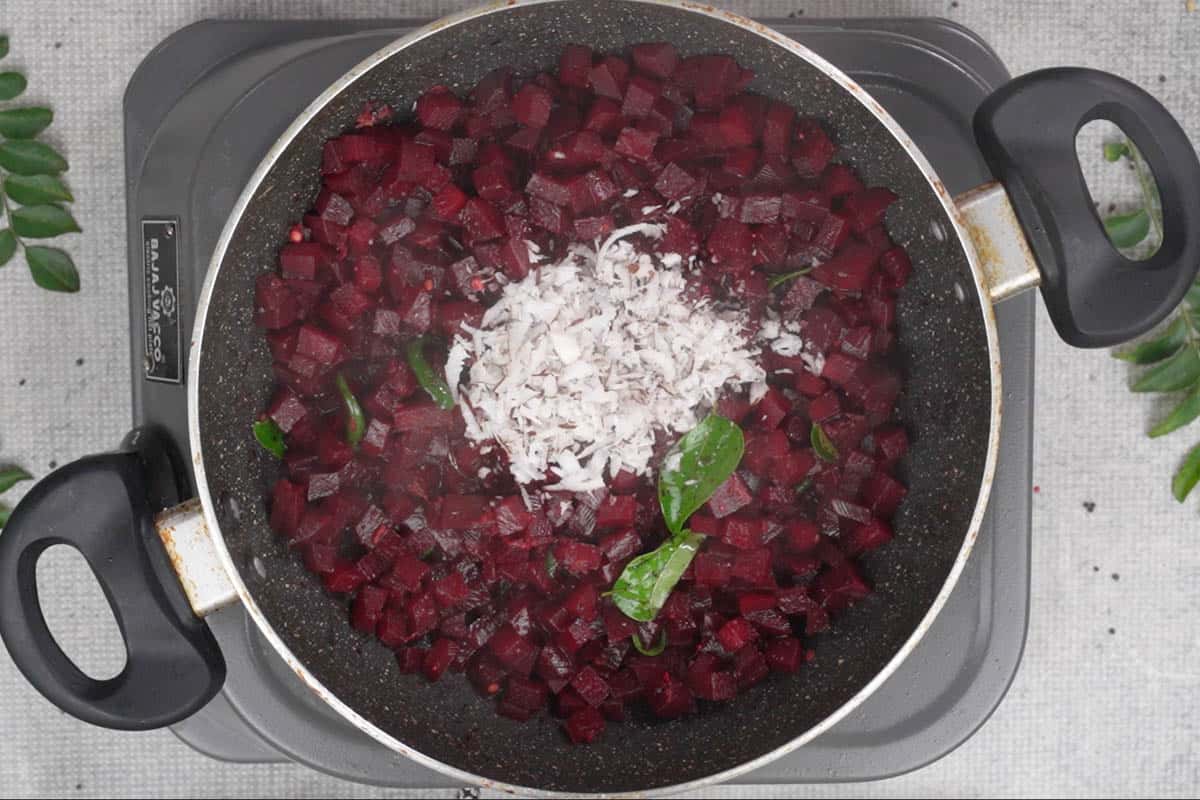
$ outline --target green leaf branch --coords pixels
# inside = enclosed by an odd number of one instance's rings
[[[1148,435],[1152,438],[1162,437],[1185,427],[1200,417],[1200,280],[1189,291],[1171,318],[1156,335],[1133,346],[1113,353],[1115,357],[1144,368],[1130,386],[1131,391],[1141,393],[1177,393],[1179,398],[1170,412],[1150,428]],[[1161,241],[1163,229],[1161,201],[1153,175],[1132,141],[1104,144],[1104,158],[1111,163],[1129,159],[1137,175],[1144,206],[1132,213],[1107,217],[1103,223],[1113,244],[1120,249],[1127,250],[1144,244],[1155,249]],[[1196,446],[1188,454],[1172,480],[1172,494],[1182,503],[1200,480],[1200,446]]]
[[[62,249],[41,244],[30,244],[25,240],[43,240],[80,231],[80,227],[64,205],[74,199],[59,176],[68,169],[68,162],[52,147],[35,139],[53,122],[53,112],[47,108],[32,106],[0,108],[0,256],[0,268],[9,263],[20,249],[23,253],[34,283],[44,289],[61,292],[77,292],[80,287],[79,275],[70,255]],[[27,88],[27,79],[20,72],[0,70],[0,102],[15,101]],[[9,44],[7,37],[0,36],[0,60],[8,54]]]
[[[7,467],[0,467],[0,495],[7,491],[19,482],[32,479],[30,474],[20,467],[11,466]],[[0,503],[0,529],[7,523],[11,510],[7,505]]]

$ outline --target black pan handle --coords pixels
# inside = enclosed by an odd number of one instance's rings
[[[13,511],[0,536],[0,636],[21,673],[51,702],[78,719],[108,728],[138,730],[162,727],[187,718],[211,699],[224,682],[225,662],[207,625],[193,614],[154,527],[154,514],[173,493],[178,503],[178,476],[164,438],[145,428],[132,432],[117,452],[88,457],[62,467],[34,486]],[[102,587],[123,636],[127,653],[126,667],[112,679],[96,680],[81,672],[57,644],[47,626],[40,606],[35,571],[39,556],[56,543],[70,545],[82,553]]]
[[[1200,269],[1200,162],[1183,129],[1154,97],[1130,82],[1110,74],[1084,68],[1054,68],[1019,76],[989,96],[973,118],[977,141],[993,173],[1004,184],[1041,270],[1043,299],[1059,333],[1070,344],[1082,347],[1109,346],[1132,338],[1154,327],[1178,305]],[[1162,202],[1164,235],[1160,249],[1146,261],[1130,261],[1113,247],[1092,204],[1076,153],[1076,136],[1082,126],[1099,118],[1116,123],[1136,144],[1156,178]]]

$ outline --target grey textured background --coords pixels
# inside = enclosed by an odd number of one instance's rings
[[[1200,607],[1200,563],[1195,500],[1180,506],[1169,495],[1169,476],[1197,435],[1193,430],[1153,443],[1143,433],[1165,407],[1126,392],[1127,369],[1104,352],[1074,352],[1057,341],[1045,316],[1039,310],[1037,371],[1032,620],[1022,668],[1007,698],[990,722],[960,749],[925,769],[898,779],[868,785],[722,789],[721,796],[1188,796],[1200,782],[1196,713],[1200,710],[1200,646],[1194,611]],[[121,106],[123,86],[139,61],[158,41],[185,24],[205,18],[428,17],[465,5],[433,0],[304,0],[300,2],[145,0],[46,3],[41,0],[1,0],[0,29],[12,38],[10,62],[28,71],[31,99],[51,102],[58,118],[48,138],[69,156],[76,214],[86,232],[67,240],[81,270],[84,292],[71,298],[36,291],[18,259],[0,274],[0,462],[16,461],[40,477],[55,464],[113,446],[129,422]],[[724,4],[742,13],[763,17],[891,14],[945,16],[979,31],[1015,72],[1071,63],[1115,71],[1153,91],[1200,141],[1200,86],[1194,68],[1200,49],[1200,15],[1184,0],[1073,3],[982,0],[847,3],[762,1]],[[205,760],[164,732],[118,735],[85,726],[54,710],[22,680],[5,654],[0,656],[0,796],[323,797],[404,795],[347,784],[291,766],[228,766]],[[108,621],[90,611],[98,591],[81,582],[79,564],[59,557],[45,572],[56,596],[50,621],[86,668],[115,671],[121,661]],[[1128,186],[1114,170],[1100,170],[1099,197],[1128,200]]]

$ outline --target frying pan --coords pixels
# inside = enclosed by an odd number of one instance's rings
[[[27,493],[0,537],[0,635],[25,677],[52,702],[80,719],[113,728],[142,729],[170,725],[201,708],[221,687],[225,663],[202,617],[229,603],[240,602],[274,648],[313,692],[361,730],[399,753],[465,781],[526,793],[658,793],[699,787],[739,775],[808,742],[858,706],[918,643],[950,593],[975,541],[995,467],[1002,398],[993,303],[1038,284],[1058,333],[1075,346],[1107,346],[1152,328],[1179,302],[1200,264],[1200,164],[1182,129],[1154,99],[1127,81],[1086,69],[1055,69],[1020,77],[990,96],[975,116],[978,143],[999,181],[952,199],[920,152],[883,108],[845,75],[806,48],[758,24],[706,6],[643,0],[534,0],[489,6],[444,19],[388,45],[327,89],[278,140],[245,188],[216,249],[199,302],[188,373],[191,456],[198,497],[154,518],[152,498],[174,495],[181,471],[152,429],[132,432],[119,451],[82,459],[51,474]],[[278,465],[255,444],[248,430],[273,386],[269,352],[252,323],[254,277],[271,265],[289,227],[311,204],[318,188],[321,144],[351,126],[365,101],[381,98],[402,109],[434,83],[465,90],[492,68],[508,65],[526,73],[553,64],[563,43],[580,42],[605,52],[656,39],[673,42],[683,54],[727,52],[757,74],[751,88],[826,121],[843,153],[870,185],[888,185],[902,198],[888,213],[888,230],[918,265],[898,305],[898,348],[907,383],[898,410],[913,443],[902,469],[910,491],[895,521],[896,540],[862,561],[875,593],[839,618],[832,632],[810,641],[817,658],[796,675],[775,675],[729,703],[671,722],[634,717],[588,747],[572,747],[548,716],[522,724],[497,716],[458,675],[431,686],[418,676],[400,675],[390,650],[349,627],[345,605],[329,595],[267,527],[265,499]],[[1164,243],[1147,262],[1129,262],[1110,246],[1092,206],[1074,151],[1079,127],[1098,117],[1112,120],[1134,139],[1157,178],[1164,212]],[[80,672],[52,640],[39,605],[34,566],[44,549],[59,542],[79,548],[97,575],[125,638],[128,664],[116,678],[98,682]]]

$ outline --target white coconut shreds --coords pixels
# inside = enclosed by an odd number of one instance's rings
[[[625,238],[637,234],[657,239],[663,233],[662,225],[638,224],[615,231],[596,249],[576,245],[562,262],[544,264],[521,281],[506,285],[499,300],[487,310],[478,329],[463,326],[467,335],[455,337],[447,363],[447,379],[460,402],[468,438],[474,441],[494,440],[508,452],[511,472],[519,484],[549,479],[552,490],[587,491],[600,488],[621,469],[642,475],[650,469],[656,428],[680,435],[696,425],[701,410],[711,407],[724,385],[752,384],[752,396],[765,391],[765,375],[758,363],[758,351],[744,337],[745,315],[686,298],[684,276],[676,269],[683,259],[640,254]],[[463,387],[458,387],[465,363],[470,365]]]
[[[824,365],[824,355],[811,346],[801,335],[802,323],[798,321],[782,320],[775,310],[768,307],[756,338],[759,343],[780,355],[786,357],[800,357],[807,370],[815,375],[820,375]]]

